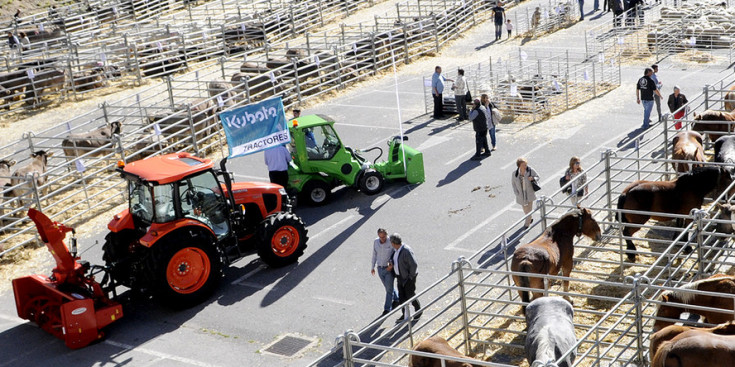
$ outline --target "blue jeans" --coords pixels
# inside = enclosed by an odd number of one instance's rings
[[[380,279],[383,284],[386,291],[385,301],[384,306],[384,311],[390,311],[392,308],[392,302],[399,302],[399,296],[397,291],[394,286],[395,281],[395,276],[393,272],[388,270],[384,267],[378,267],[378,274]]]
[[[645,129],[649,128],[650,124],[650,117],[654,104],[654,100],[642,100],[641,102],[643,105],[644,109],[643,128]]]
[[[599,0],[594,0],[594,9],[595,11],[599,10]]]
[[[489,133],[491,140],[491,144],[494,149],[496,145],[496,138],[495,133],[496,129],[497,128],[493,127],[489,129]]]

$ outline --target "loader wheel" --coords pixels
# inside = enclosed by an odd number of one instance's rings
[[[374,195],[380,192],[383,188],[384,180],[382,174],[376,171],[370,170],[372,171],[366,171],[361,177],[359,183],[360,190],[367,195]]]
[[[186,232],[186,236],[177,236],[154,246],[161,246],[156,266],[157,270],[155,276],[158,290],[156,294],[162,302],[172,307],[181,308],[189,307],[204,301],[212,292],[220,279],[221,265],[220,259],[214,246],[201,234]],[[191,233],[191,237],[187,236]]]
[[[323,205],[328,202],[329,198],[331,194],[331,189],[329,185],[325,182],[317,179],[313,179],[307,183],[304,187],[303,193],[305,198],[310,204],[315,206],[319,206]]]
[[[258,228],[257,235],[258,240],[257,247],[258,253],[263,262],[272,267],[281,267],[296,262],[303,253],[306,247],[307,238],[307,231],[303,222],[299,217],[292,213],[284,212],[274,214],[270,215],[263,220]]]
[[[28,301],[24,307],[24,314],[28,316],[29,321],[36,323],[40,328],[50,334],[54,335],[55,337],[63,339],[63,328],[60,310],[61,305],[59,302],[43,296],[38,296]]]

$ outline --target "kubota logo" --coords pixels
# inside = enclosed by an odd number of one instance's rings
[[[75,315],[80,315],[86,312],[88,308],[82,307],[79,308],[75,309],[71,311],[71,314],[77,316]]]
[[[248,123],[253,124],[257,122],[262,122],[271,118],[277,116],[277,109],[274,107],[265,108],[267,107],[261,107],[260,111],[254,113],[244,112],[243,114],[231,116],[224,116],[225,123],[231,128],[239,128],[244,126]]]

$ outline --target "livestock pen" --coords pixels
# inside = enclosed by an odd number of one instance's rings
[[[537,122],[570,109],[620,86],[621,70],[616,58],[607,59],[602,55],[592,58],[587,58],[581,53],[525,48],[520,48],[516,51],[502,56],[490,57],[487,62],[463,66],[470,92],[476,98],[485,92],[505,116],[509,115],[514,120]],[[424,100],[427,113],[433,108],[433,102],[431,88],[431,77],[424,77]],[[456,111],[455,101],[445,99],[447,106],[445,110]]]
[[[408,19],[388,30],[381,20],[325,31],[317,37],[303,37],[304,43],[290,45],[285,41],[264,47],[263,54],[252,54],[245,57],[229,56],[219,57],[216,64],[208,65],[176,78],[164,78],[163,83],[152,85],[131,96],[103,104],[88,112],[39,132],[25,134],[22,140],[0,147],[1,159],[17,160],[21,166],[27,163],[31,153],[42,149],[54,151],[44,174],[16,179],[17,185],[4,189],[0,217],[2,221],[1,256],[35,241],[33,228],[24,214],[28,207],[34,206],[49,214],[52,219],[68,221],[87,219],[124,201],[124,191],[120,183],[112,179],[116,160],[127,160],[174,151],[188,151],[201,154],[222,149],[224,138],[214,112],[239,106],[277,94],[284,96],[286,106],[294,106],[306,100],[319,97],[381,71],[391,68],[391,52],[399,64],[427,54],[429,48],[438,49],[441,45],[436,41],[460,23],[466,26],[473,23],[461,21],[463,16],[474,16],[471,10],[486,7],[485,1],[475,1],[449,4],[447,16],[434,15],[432,19]],[[103,127],[114,121],[122,122],[122,132],[93,148],[80,147],[81,156],[58,153],[64,140],[73,135]],[[406,7],[424,15],[445,1],[406,2]],[[292,57],[270,69],[264,70],[269,58]],[[255,69],[242,70],[244,60],[256,63]],[[23,196],[9,195],[16,186],[23,189]],[[230,78],[239,72],[245,75],[233,83]],[[212,83],[222,83],[219,89],[210,88]],[[151,41],[154,49],[158,48],[157,41]],[[383,42],[373,42],[377,38]]]
[[[561,362],[572,353],[576,354],[575,366],[639,366],[648,364],[649,342],[654,321],[676,322],[681,320],[656,315],[656,310],[662,305],[661,292],[677,290],[680,294],[713,296],[711,292],[675,288],[688,282],[723,273],[733,275],[733,234],[717,230],[718,224],[731,224],[730,218],[719,219],[719,208],[711,203],[734,200],[730,194],[735,182],[706,199],[704,207],[685,215],[667,214],[671,221],[682,220],[684,225],[679,227],[667,222],[641,225],[637,236],[625,237],[616,218],[618,213],[650,214],[646,212],[617,209],[615,204],[618,196],[627,185],[636,180],[664,180],[676,177],[671,166],[678,161],[669,159],[671,121],[653,124],[653,128],[660,133],[634,137],[620,148],[605,150],[597,163],[587,169],[587,184],[572,190],[587,189],[579,204],[591,210],[603,231],[602,240],[596,244],[585,238],[575,240],[574,269],[569,278],[553,275],[535,276],[544,278],[544,294],[565,297],[573,303],[575,311],[574,323],[578,342],[556,361],[541,361],[543,366]],[[548,196],[539,198],[531,215],[542,218],[527,229],[522,226],[526,217],[520,219],[467,259],[461,258],[453,263],[450,273],[417,295],[425,304],[422,319],[415,323],[389,324],[396,311],[357,332],[349,331],[339,337],[333,351],[314,362],[311,366],[358,365],[398,366],[406,364],[410,355],[422,355],[411,348],[420,341],[434,334],[443,337],[464,354],[479,358],[486,362],[470,362],[479,365],[525,364],[523,354],[525,321],[520,309],[522,303],[517,292],[529,289],[516,286],[511,278],[510,263],[516,245],[529,242],[570,209],[569,196],[560,188]],[[732,74],[711,85],[688,103],[691,112],[701,111],[723,102],[722,93],[735,82]],[[625,239],[634,240],[638,246],[638,262],[626,261]],[[733,314],[733,310],[686,304],[691,313],[707,311]],[[556,283],[569,279],[570,288],[567,293]],[[731,164],[705,162],[707,166],[732,168]],[[735,300],[735,296],[718,294],[722,298]],[[444,362],[457,359],[440,357]]]
[[[678,62],[711,65],[729,65],[733,60],[732,50],[735,37],[731,25],[735,12],[726,3],[713,1],[701,2],[681,1],[678,7],[676,2],[667,0],[653,5],[643,13],[643,17],[637,18],[630,11],[619,19],[614,18],[588,31],[585,38],[585,50],[590,55],[603,53],[607,56],[620,55],[623,61],[658,60],[670,55],[675,56]],[[639,22],[624,22],[621,18],[641,20]]]

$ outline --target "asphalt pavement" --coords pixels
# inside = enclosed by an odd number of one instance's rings
[[[434,64],[442,64],[447,71],[463,64],[487,60],[487,54],[500,55],[513,51],[518,42],[489,46],[477,51],[491,31],[491,25],[481,25],[434,58],[423,60],[398,72],[397,80],[390,74],[343,92],[340,96],[304,109],[303,114],[320,113],[333,117],[343,143],[354,148],[387,147],[388,138],[402,131],[409,137],[407,144],[424,153],[426,182],[422,184],[388,183],[381,194],[369,197],[351,188],[342,187],[334,191],[331,203],[319,208],[300,206],[296,211],[309,227],[308,249],[298,264],[279,269],[268,269],[252,254],[229,267],[220,288],[211,299],[196,307],[182,311],[169,310],[150,300],[125,303],[125,318],[107,328],[108,337],[99,343],[77,351],[68,350],[63,343],[16,316],[12,292],[4,292],[0,304],[0,366],[304,366],[332,348],[336,336],[348,329],[358,330],[381,315],[383,288],[378,278],[370,275],[371,246],[379,226],[398,233],[414,248],[419,261],[418,288],[424,288],[449,271],[452,260],[475,253],[499,232],[524,215],[514,201],[509,181],[517,157],[525,156],[541,176],[542,192],[556,190],[558,179],[572,155],[582,156],[583,167],[598,161],[601,149],[629,144],[629,135],[641,125],[642,107],[635,104],[635,83],[646,65],[624,65],[622,86],[579,107],[536,124],[503,124],[497,129],[498,150],[482,161],[469,160],[475,149],[471,123],[432,119],[424,110],[422,77],[431,74]],[[661,60],[660,78],[668,87],[679,84],[686,95],[698,95],[704,83],[723,77],[721,69],[687,68]],[[240,180],[268,180],[262,154],[232,160],[229,167]],[[301,353],[287,359],[264,350],[286,334],[313,341]],[[106,233],[102,227],[98,232],[79,234],[84,260],[101,264],[101,248]],[[580,40],[571,36],[595,21],[544,37],[525,46],[550,47],[562,40]],[[396,96],[396,83],[401,107],[399,120]]]

